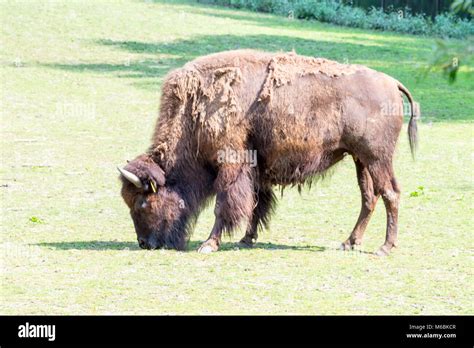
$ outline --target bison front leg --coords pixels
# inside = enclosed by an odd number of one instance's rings
[[[254,209],[252,214],[252,218],[247,227],[246,233],[244,237],[240,240],[239,245],[243,247],[251,247],[255,244],[258,237],[258,230],[259,226],[268,227],[268,224],[270,216],[273,211],[276,200],[275,196],[271,187],[263,187],[255,190],[256,205]]]
[[[217,219],[216,220],[216,221],[210,234],[210,235],[207,240],[203,243],[201,245],[198,250],[199,253],[207,254],[210,253],[217,251],[220,245],[222,232],[223,230],[222,222]]]
[[[223,232],[231,234],[243,219],[251,220],[254,204],[253,183],[250,166],[233,166],[229,165],[220,169],[214,185],[217,193],[214,213],[216,218],[215,223],[208,239],[202,244],[198,250],[201,253],[210,253],[218,250]]]

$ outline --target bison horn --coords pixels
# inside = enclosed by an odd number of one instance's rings
[[[138,188],[142,188],[142,184],[140,179],[134,174],[126,170],[119,167],[117,167],[118,171],[120,172],[123,177],[133,184]]]

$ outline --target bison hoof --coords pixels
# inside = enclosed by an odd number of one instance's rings
[[[209,254],[218,250],[218,244],[214,241],[206,241],[199,247],[198,252],[198,253],[205,254]]]
[[[346,251],[348,251],[353,250],[354,246],[349,243],[344,242],[343,244],[342,242],[339,248],[339,250]]]
[[[360,251],[359,249],[362,241],[360,240],[362,239],[356,239],[351,241],[350,237],[349,239],[342,243],[339,249],[345,251],[353,250],[357,250]]]
[[[380,257],[388,256],[390,253],[391,247],[384,245],[383,246],[379,248],[379,250],[374,254]]]
[[[239,247],[246,248],[252,248],[256,242],[256,239],[252,238],[252,239],[243,237],[245,238],[242,238],[239,243]]]

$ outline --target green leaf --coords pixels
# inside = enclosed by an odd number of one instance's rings
[[[37,223],[41,224],[45,222],[40,218],[36,216],[31,216],[29,219],[30,222]]]

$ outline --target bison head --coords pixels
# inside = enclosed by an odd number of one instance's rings
[[[186,245],[185,223],[186,219],[186,205],[176,185],[170,185],[166,183],[164,172],[154,160],[149,155],[141,155],[129,163],[123,168],[118,168],[121,174],[122,186],[121,194],[130,211],[137,235],[139,246],[146,249],[154,249],[163,247],[183,250]]]

